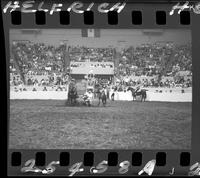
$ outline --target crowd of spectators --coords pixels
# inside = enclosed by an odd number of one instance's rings
[[[16,88],[17,85],[19,89],[26,88],[30,88],[35,89],[32,91],[37,91],[37,89],[43,90],[46,91],[50,89],[50,88],[56,90],[61,90],[66,89],[68,84],[69,84],[69,75],[60,74],[60,75],[55,74],[55,73],[51,75],[36,75],[28,74],[26,78],[26,84],[22,81],[19,74],[14,73],[10,73],[10,86],[12,86]]]
[[[146,44],[139,46],[135,48],[131,47],[124,49],[121,53],[122,58],[121,59],[119,63],[119,74],[122,75],[129,75],[133,74],[137,76],[145,75],[148,76],[158,75],[158,74],[162,73],[163,69],[166,69],[166,75],[170,74],[169,75],[173,76],[177,71],[191,71],[192,69],[191,46],[191,44],[189,43],[185,45],[176,45],[173,43],[165,42],[161,43],[158,43]]]
[[[167,88],[188,88],[192,86],[192,80],[189,78],[185,80],[182,78],[181,80],[167,79],[163,80],[159,82],[158,83],[158,79],[154,78],[146,78],[142,79],[138,79],[132,80],[133,79],[127,80],[117,80],[117,81],[113,87],[114,88],[118,91],[122,91],[126,89],[129,86],[135,87],[140,86],[142,88],[150,88],[148,87],[156,88],[160,87]]]
[[[131,46],[120,51],[120,56],[118,65],[115,68],[115,74],[113,78],[106,79],[96,78],[94,84],[101,83],[105,85],[111,85],[111,83],[119,88],[119,90],[123,90],[124,87],[141,85],[144,87],[191,87],[192,83],[191,74],[192,68],[191,47],[190,43],[183,45],[176,45],[170,42],[156,42],[158,43],[145,44],[135,47]],[[82,62],[86,61],[95,62],[110,62],[115,60],[116,54],[115,50],[111,47],[105,48],[92,48],[81,46],[67,46],[62,44],[59,46],[52,46],[42,43],[20,42],[14,42],[11,46],[10,75],[10,86],[17,86],[21,85],[32,86],[42,86],[47,87],[67,85],[70,81],[69,72],[70,74],[70,68],[67,73],[65,67],[66,50],[68,52],[68,56],[72,62]],[[107,67],[105,64],[97,63],[92,67]],[[83,63],[72,63],[70,67],[77,67],[77,65],[83,65]],[[107,66],[113,68],[114,66]]]
[[[19,43],[14,42],[11,47],[12,51],[13,57],[18,58],[18,61],[19,65],[22,69],[23,73],[32,72],[38,75],[45,75],[52,72],[53,71],[62,72],[63,70],[63,65],[64,57],[63,52],[65,48],[63,45],[62,45],[58,47],[47,45],[43,43],[17,42]]]
[[[159,42],[161,43],[146,44],[139,46],[135,48],[131,47],[122,50],[121,54],[122,58],[119,62],[119,69],[116,73],[117,82],[116,84],[119,90],[123,90],[127,86],[135,86],[139,85],[145,87],[166,87],[170,88],[177,87],[187,88],[192,86],[192,66],[191,47],[190,43],[183,45],[176,45],[170,42]]]

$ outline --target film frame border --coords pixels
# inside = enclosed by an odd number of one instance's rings
[[[106,28],[113,29],[111,28],[148,29],[153,29],[157,28],[170,29],[168,28],[175,29],[191,29],[192,35],[192,48],[193,72],[193,90],[192,113],[192,145],[191,150],[166,150],[168,151],[160,150],[89,150],[71,150],[63,151],[70,153],[70,160],[69,164],[71,165],[74,163],[79,162],[83,160],[85,151],[94,153],[95,157],[94,162],[94,166],[101,162],[103,158],[108,159],[108,153],[113,152],[120,153],[118,156],[118,163],[127,160],[131,162],[132,154],[137,153],[142,153],[142,162],[141,166],[137,167],[133,167],[125,176],[136,175],[144,166],[147,162],[155,158],[157,152],[166,153],[167,155],[167,165],[162,167],[158,170],[155,169],[155,175],[166,175],[165,169],[170,171],[173,165],[175,168],[175,175],[187,175],[189,169],[189,165],[185,166],[180,166],[180,156],[183,152],[187,154],[191,153],[190,165],[198,161],[199,155],[198,151],[200,147],[198,140],[199,131],[198,128],[199,123],[198,118],[199,113],[198,109],[199,103],[199,97],[198,92],[200,75],[198,59],[199,52],[198,51],[199,42],[195,36],[197,36],[200,29],[198,24],[199,18],[195,13],[190,13],[191,24],[186,25],[182,25],[178,23],[180,20],[180,16],[176,13],[172,16],[167,15],[168,9],[169,11],[172,5],[166,4],[156,4],[155,7],[162,11],[165,11],[167,16],[166,20],[168,24],[164,25],[159,25],[155,23],[155,10],[150,4],[140,4],[130,3],[126,5],[126,10],[124,9],[118,16],[118,25],[111,25],[107,24],[107,18],[105,14],[100,14],[95,11],[94,14],[94,19],[101,19],[98,24],[94,23],[93,25],[83,25],[83,18],[82,14],[73,14],[69,16],[74,19],[73,23],[66,26],[60,25],[59,23],[53,24],[53,20],[59,22],[59,15],[55,13],[53,16],[46,14],[47,24],[43,25],[34,25],[33,21],[28,23],[23,23],[20,25],[11,25],[10,14],[3,14],[4,21],[4,29],[5,41],[8,42],[8,32],[9,28],[15,29],[26,28],[67,28]],[[35,152],[46,152],[46,164],[50,163],[49,162],[58,160],[59,156],[59,153],[64,150],[21,150],[22,155],[21,166],[29,159],[35,158]],[[143,20],[142,25],[134,25],[130,23],[132,20],[130,16],[131,12],[134,9],[141,11]],[[8,171],[10,171],[11,175],[22,175],[19,170],[20,166],[12,167],[11,164],[11,153],[20,151],[18,150],[8,150]],[[119,167],[115,166],[111,166],[108,171],[100,175],[117,175]],[[64,175],[68,174],[64,166],[64,170],[59,168],[58,168],[56,172],[57,174],[60,170]],[[6,42],[6,50],[7,60],[9,56],[8,48],[9,44]],[[78,173],[78,175],[89,175],[87,170],[82,173]],[[30,17],[34,19],[34,14],[27,14],[29,19]],[[154,18],[148,19],[149,12]],[[22,21],[24,21],[24,15],[22,15]],[[9,112],[9,100],[7,106]],[[172,162],[174,164],[169,165],[168,162]],[[48,154],[52,156],[51,158],[48,158]],[[9,96],[9,91],[7,91],[7,96]],[[129,19],[126,21],[122,20],[124,19]],[[95,156],[99,154],[99,152],[101,156]],[[79,157],[74,157],[78,154]],[[10,19],[6,21],[5,19]],[[8,70],[8,62],[7,65]],[[8,79],[7,82],[8,85]]]

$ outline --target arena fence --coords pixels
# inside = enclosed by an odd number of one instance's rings
[[[147,96],[146,101],[153,101],[170,102],[192,102],[192,93],[162,93],[148,92],[147,90]],[[114,100],[118,100],[131,101],[133,100],[131,92],[115,92],[114,99]],[[141,98],[137,97],[138,100]],[[110,97],[112,93],[111,91],[110,95]]]
[[[67,91],[17,91],[19,92],[14,91],[10,91],[10,99],[31,99],[50,100],[66,100],[68,96],[67,95]],[[192,102],[192,92],[182,93],[174,92],[170,93],[168,92],[158,93],[150,91],[147,91],[147,96],[146,100],[148,101],[152,101],[171,102]],[[114,100],[132,101],[132,95],[130,91],[126,91],[128,92],[115,92]],[[111,94],[113,93],[112,90],[109,94],[109,95],[111,99]],[[140,99],[138,96],[138,100]]]
[[[66,100],[68,97],[68,92],[66,91],[20,91],[16,92],[14,91],[10,91],[10,99],[32,99],[49,100]]]

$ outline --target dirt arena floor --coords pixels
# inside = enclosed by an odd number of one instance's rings
[[[96,101],[93,107],[65,107],[65,101],[49,100],[10,100],[9,143],[9,148],[20,149],[189,149],[191,144],[191,117],[192,103],[143,102],[121,101],[108,102],[106,107],[102,106],[98,107]]]

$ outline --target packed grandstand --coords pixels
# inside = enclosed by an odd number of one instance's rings
[[[77,75],[81,66],[86,65],[85,76],[83,71],[83,80],[91,69],[88,65],[92,66],[92,71],[97,71],[103,69],[102,75],[95,74],[93,79],[95,83],[102,83],[108,87],[112,87],[119,91],[123,91],[128,86],[134,86],[139,85],[145,87],[161,87],[174,88],[178,87],[183,88],[188,88],[192,86],[192,68],[191,43],[178,45],[172,42],[152,43],[146,43],[135,47],[131,46],[121,49],[118,53],[118,60],[116,57],[116,50],[112,47],[95,48],[83,46],[73,46],[61,44],[60,46],[54,46],[43,43],[36,43],[28,41],[29,42],[12,42],[11,47],[10,74],[10,84],[11,90],[17,91],[28,90],[36,91],[41,90],[45,91],[52,90],[65,90],[72,77],[77,77],[72,75],[74,70]],[[104,74],[108,74],[105,78]]]

